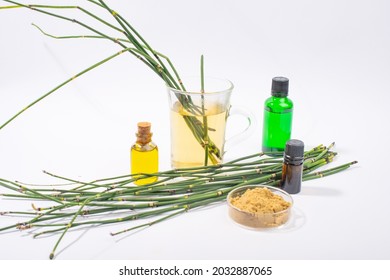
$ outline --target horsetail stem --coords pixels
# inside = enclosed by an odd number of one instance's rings
[[[3,128],[20,115],[25,111],[36,104],[56,91],[72,81],[77,78],[110,60],[124,53],[126,49],[118,52],[100,61],[80,72],[71,78],[65,81],[56,87],[40,97],[28,105],[23,109],[17,113],[7,121],[3,124],[0,126],[0,130]]]
[[[112,41],[118,41],[126,43],[132,44],[130,40],[127,39],[110,37],[109,38],[101,36],[87,35],[81,35],[61,36],[57,36],[50,34],[46,32],[40,27],[37,25],[33,23],[32,25],[38,29],[43,35],[50,37],[54,39],[108,39]],[[180,86],[183,91],[185,91],[185,88],[183,83],[175,67],[169,58],[169,57],[155,50],[152,51],[159,57],[161,57],[166,60],[170,67],[174,73],[176,79]],[[139,50],[131,48],[134,52]],[[145,48],[147,47],[142,45],[140,45]],[[162,61],[161,63],[160,61],[161,65],[163,65]],[[169,73],[168,69],[166,73]],[[142,55],[146,55],[148,54],[144,54]]]
[[[205,109],[204,98],[205,89],[204,82],[204,57],[205,56],[201,55],[200,67],[201,87],[200,91],[201,95],[202,105],[203,127],[203,139],[205,147],[205,154],[204,165],[207,166],[208,164],[209,152],[208,133],[208,128],[207,117]],[[214,165],[218,162],[213,162]]]

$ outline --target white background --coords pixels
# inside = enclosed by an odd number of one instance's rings
[[[205,54],[206,75],[230,79],[235,85],[232,100],[233,106],[244,106],[256,116],[257,121],[254,134],[243,143],[227,152],[226,160],[261,151],[262,104],[269,95],[272,77],[281,75],[290,78],[290,96],[295,104],[292,138],[302,139],[308,148],[336,141],[337,160],[332,166],[355,160],[360,163],[347,171],[321,180],[305,182],[301,194],[295,195],[294,218],[286,228],[275,231],[248,231],[229,221],[226,204],[189,213],[136,233],[111,238],[109,232],[129,227],[129,224],[73,232],[66,235],[58,251],[57,259],[358,259],[390,259],[389,185],[388,180],[389,119],[390,3],[384,0],[358,1],[251,1],[207,0],[189,1],[129,1],[109,0],[109,4],[131,22],[153,47],[171,58],[179,71],[185,75],[198,74],[200,54]],[[160,148],[160,170],[170,169],[169,119],[167,95],[162,81],[134,57],[124,54],[71,83],[26,112],[0,132],[0,177],[25,182],[54,182],[40,171],[44,170],[81,180],[88,180],[124,174],[129,171],[129,149],[134,140],[137,121],[148,120],[153,124],[154,140]],[[91,34],[75,24],[56,19],[25,9],[0,10],[0,123],[4,123],[17,111],[57,85],[92,64],[118,51],[118,46],[108,41],[82,39],[61,41],[45,37],[31,25],[32,21],[54,35],[84,35]],[[59,236],[34,240],[24,232],[0,233],[0,259],[46,259]],[[0,210],[30,210],[30,203],[0,199]],[[237,118],[229,123],[229,135],[239,131],[244,123]],[[99,26],[79,12],[62,11],[66,15]],[[0,227],[17,222],[18,218],[1,216]],[[55,1],[67,4],[76,4],[97,10],[83,1]],[[100,12],[108,21],[111,16]]]

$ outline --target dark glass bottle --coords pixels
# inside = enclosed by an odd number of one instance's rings
[[[285,147],[284,156],[284,161],[282,170],[281,189],[282,189],[290,194],[296,194],[300,192],[301,188],[302,176],[304,156],[304,144],[301,140],[292,139],[287,142]]]
[[[264,104],[263,132],[262,143],[262,148],[263,152],[279,152],[284,150],[286,142],[290,139],[291,135],[293,107],[293,102],[287,97],[288,95],[289,82],[288,78],[282,77],[274,77],[272,80],[272,89],[271,94],[272,96],[267,99]]]

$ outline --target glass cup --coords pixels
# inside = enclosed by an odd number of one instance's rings
[[[228,80],[206,77],[204,81],[205,92],[201,92],[201,82],[200,77],[190,77],[183,80],[184,85],[186,90],[179,90],[174,88],[168,87],[170,111],[171,143],[171,162],[172,168],[182,168],[211,165],[221,163],[224,155],[226,122],[229,116],[235,114],[244,116],[248,121],[248,126],[241,132],[237,134],[238,138],[242,139],[249,134],[253,118],[247,111],[231,108],[230,103],[230,98],[234,87],[232,83]],[[236,137],[232,137],[238,142]]]

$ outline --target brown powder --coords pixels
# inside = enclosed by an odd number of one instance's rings
[[[254,228],[271,227],[279,226],[287,222],[289,215],[289,211],[283,211],[290,208],[291,203],[286,201],[280,196],[272,192],[267,188],[256,187],[258,188],[248,189],[241,195],[230,198],[230,203],[239,210],[230,207],[229,212],[230,216],[238,223]],[[240,210],[245,212],[238,211]]]
[[[282,211],[287,209],[291,204],[283,199],[281,196],[275,194],[266,188],[255,188],[246,190],[241,196],[238,196],[230,199],[231,204],[240,209],[247,212],[252,213],[274,213]]]

